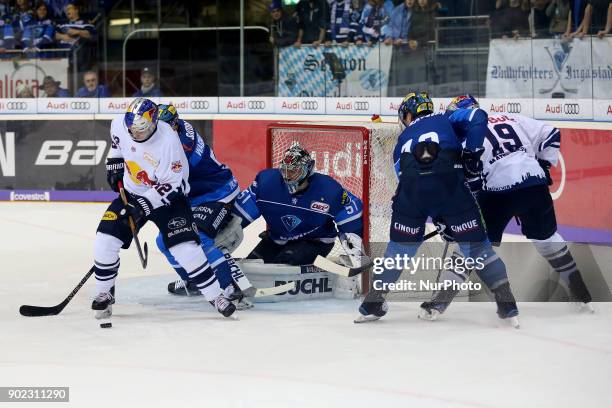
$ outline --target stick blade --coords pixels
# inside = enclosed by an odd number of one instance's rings
[[[143,251],[144,251],[143,268],[144,269],[146,269],[148,262],[148,246],[146,241],[144,244]]]
[[[347,277],[351,276],[351,269],[345,266],[340,265],[320,255],[318,255],[315,260],[313,264],[315,266],[326,271],[333,273],[337,275]]]
[[[20,314],[23,316],[30,317],[51,316],[59,314],[62,310],[56,306],[54,307],[47,307],[26,305],[22,305],[19,310]]]

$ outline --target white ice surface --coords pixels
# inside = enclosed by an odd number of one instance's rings
[[[70,403],[52,405],[78,407],[356,407],[609,407],[612,395],[612,304],[597,304],[596,315],[578,314],[566,303],[521,303],[521,330],[512,330],[496,318],[493,303],[455,303],[439,322],[422,322],[416,318],[417,303],[392,304],[386,319],[371,324],[353,325],[358,301],[328,301],[258,304],[255,309],[239,313],[238,320],[225,320],[200,299],[179,299],[166,294],[165,285],[175,277],[154,245],[155,230],[149,226],[141,234],[150,247],[150,264],[146,271],[141,270],[134,247],[124,252],[117,287],[118,297],[112,329],[100,329],[89,310],[93,287],[93,278],[59,317],[26,318],[18,315],[20,304],[53,305],[60,302],[91,266],[94,231],[105,205],[60,203],[0,203],[0,244],[2,259],[0,294],[0,386],[70,386]]]

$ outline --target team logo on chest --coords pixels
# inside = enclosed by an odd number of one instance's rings
[[[310,208],[311,209],[315,211],[323,213],[327,213],[328,212],[330,208],[329,204],[317,201],[315,201],[311,203]]]
[[[295,205],[297,204],[298,200],[297,198],[292,198],[292,204]]]
[[[150,175],[135,162],[131,161],[126,161],[126,167],[129,175],[133,182],[138,185],[144,184],[150,186],[154,185],[154,183],[149,176]]]
[[[285,215],[281,217],[281,221],[289,233],[293,230],[302,222],[301,219],[294,215]]]

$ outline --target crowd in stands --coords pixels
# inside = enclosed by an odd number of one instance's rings
[[[550,37],[581,38],[588,34],[600,37],[610,34],[612,27],[612,0],[481,0],[477,2],[445,0],[441,1],[429,0],[302,0],[293,8],[283,7],[282,0],[273,0],[269,7],[271,18],[270,41],[274,46],[329,45],[368,44],[383,43],[387,45],[406,45],[413,50],[421,48],[434,39],[435,18],[441,16],[452,17],[482,14],[490,15],[491,38],[518,38],[522,37],[543,38]]]
[[[52,50],[69,50],[81,42],[92,40],[96,34],[94,25],[87,19],[82,17],[80,11],[81,5],[73,0],[0,0],[0,58],[4,59],[19,56],[24,53],[31,57],[35,56],[39,58],[52,58],[65,55]]]

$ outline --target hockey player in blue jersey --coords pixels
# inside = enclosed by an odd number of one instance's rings
[[[522,233],[533,242],[536,249],[559,274],[560,282],[569,289],[571,297],[589,311],[593,311],[590,293],[584,282],[576,263],[562,236],[557,232],[557,224],[553,201],[548,186],[553,184],[549,170],[552,165],[557,164],[561,139],[560,131],[549,124],[520,115],[500,114],[491,114],[489,118],[487,131],[484,145],[482,183],[482,190],[478,192],[477,197],[487,229],[489,240],[495,244],[501,243],[503,231],[514,216],[520,221]],[[459,110],[480,108],[478,102],[472,95],[460,95],[453,99],[447,109],[447,114],[451,115]],[[453,240],[452,230],[450,233],[442,221],[438,229],[446,232],[441,235],[448,240]]]
[[[180,119],[176,108],[172,105],[163,105],[159,106],[159,120],[167,122],[178,134],[189,164],[189,182],[191,189],[188,197],[195,221],[198,228],[201,244],[222,288],[229,295],[233,290],[235,281],[244,277],[239,267],[229,253],[239,244],[240,236],[230,245],[223,245],[214,242],[220,231],[231,221],[233,202],[240,191],[238,183],[229,168],[217,160],[212,149],[190,123]],[[184,295],[199,295],[200,293],[184,270],[176,262],[166,247],[160,235],[156,241],[159,248],[179,275],[181,279],[168,284],[168,291],[173,294]],[[248,305],[243,302],[239,306],[243,307]],[[239,222],[237,216],[235,222]]]
[[[390,232],[390,240],[385,253],[385,258],[414,257],[422,241],[427,217],[441,217],[453,231],[465,257],[482,260],[483,268],[476,273],[493,293],[497,304],[497,313],[501,319],[509,318],[513,326],[518,327],[518,309],[510,288],[504,263],[494,252],[488,239],[478,207],[466,183],[466,179],[476,179],[483,168],[480,159],[487,121],[487,114],[479,109],[457,111],[450,115],[434,114],[432,102],[426,92],[411,92],[404,99],[398,111],[400,123],[405,127],[398,139],[393,156],[399,180],[399,186],[393,199]],[[396,282],[403,268],[384,268],[381,274],[374,275],[374,289],[370,290],[359,309],[360,315],[354,322],[359,323],[378,319],[387,313],[388,306],[384,298],[390,284]],[[434,321],[450,303],[444,299],[437,299],[422,305],[419,317]],[[463,141],[466,147],[462,148]]]
[[[266,169],[258,173],[254,181],[249,188],[241,192],[235,203],[235,211],[243,220],[244,227],[262,215],[267,224],[267,230],[259,236],[263,239],[254,249],[247,258],[261,259],[266,263],[278,263],[294,265],[312,264],[318,255],[327,256],[332,249],[339,230],[342,243],[348,256],[352,259],[360,258],[362,251],[362,201],[345,189],[332,177],[314,172],[314,161],[306,150],[296,144],[289,148],[285,153],[279,168]]]

